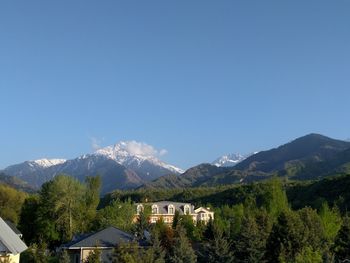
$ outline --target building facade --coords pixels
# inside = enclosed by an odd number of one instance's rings
[[[149,223],[155,223],[161,219],[167,224],[172,224],[175,215],[175,211],[179,211],[179,215],[186,215],[190,216],[195,224],[200,221],[205,224],[211,219],[214,219],[214,212],[211,211],[210,208],[206,208],[200,207],[196,209],[192,204],[188,203],[184,203],[168,201],[159,201],[161,202],[145,203],[139,203],[135,204],[136,212],[134,219],[135,222],[139,215],[145,208],[147,205],[151,209],[151,213],[149,217]]]

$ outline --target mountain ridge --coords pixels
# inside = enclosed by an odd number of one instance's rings
[[[318,134],[308,134],[275,148],[268,150],[259,152],[247,158],[233,167],[228,167],[223,171],[215,170],[215,168],[201,165],[195,166],[195,170],[189,169],[183,175],[169,177],[164,176],[146,184],[142,187],[147,188],[162,187],[166,188],[181,187],[208,186],[214,186],[222,184],[232,184],[253,182],[266,179],[276,175],[280,176],[284,176],[298,180],[307,180],[327,176],[327,174],[319,174],[314,166],[322,165],[329,168],[328,175],[334,172],[338,172],[341,167],[337,167],[341,164],[344,172],[347,167],[350,172],[350,143],[345,141],[337,140]],[[333,161],[333,166],[328,163]],[[341,155],[343,159],[339,161]]]
[[[134,188],[139,186],[146,182],[168,174],[178,174],[183,171],[179,168],[161,161],[155,156],[157,153],[152,146],[134,141],[123,142],[97,150],[94,153],[82,155],[74,159],[67,160],[63,159],[42,159],[31,161],[26,161],[22,163],[9,166],[2,171],[8,175],[17,177],[31,185],[35,188],[39,188],[42,184],[59,174],[67,174],[77,178],[82,181],[87,176],[93,176],[99,174],[102,179],[102,192],[117,189],[123,189]]]

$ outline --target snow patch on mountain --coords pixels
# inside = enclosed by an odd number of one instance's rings
[[[65,163],[68,160],[64,159],[49,159],[43,158],[45,159],[41,159],[30,161],[29,160],[29,165],[37,165],[44,168],[50,167],[56,165]]]
[[[134,165],[140,166],[146,161],[147,161],[154,165],[162,167],[176,173],[182,173],[185,171],[173,165],[167,164],[159,160],[157,157],[165,154],[167,150],[157,150],[152,146],[145,143],[138,142],[134,141],[122,141],[112,146],[108,146],[100,149],[95,152],[94,155],[101,155],[109,158],[124,166],[128,167]]]
[[[224,155],[215,160],[212,164],[218,167],[231,167],[241,162],[253,154],[244,155],[237,153],[233,153],[231,154]]]

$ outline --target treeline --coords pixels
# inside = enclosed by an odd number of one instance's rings
[[[277,178],[264,182],[240,186],[232,186],[168,190],[155,190],[117,191],[100,199],[99,192],[101,183],[99,177],[87,177],[83,184],[72,177],[61,175],[44,184],[38,194],[29,195],[0,184],[0,216],[17,223],[24,236],[26,243],[32,247],[22,257],[22,262],[66,262],[66,255],[57,255],[53,252],[56,247],[70,240],[76,234],[96,231],[108,226],[113,226],[135,234],[137,241],[147,245],[145,249],[140,249],[138,243],[125,244],[117,248],[113,256],[113,262],[225,262],[339,262],[350,258],[350,223],[345,209],[349,194],[346,190],[350,183],[350,176],[342,176],[317,182],[302,183],[286,183]],[[133,202],[167,200],[190,202],[211,207],[215,212],[215,219],[206,225],[199,224],[195,226],[190,218],[176,214],[173,225],[169,227],[162,220],[152,225],[148,224],[148,209],[142,214],[134,225],[132,221],[135,211]],[[98,262],[98,250],[89,257],[89,262]],[[151,240],[147,239],[145,230],[151,233]],[[338,187],[338,194],[334,188]],[[315,206],[301,206],[307,204]]]
[[[155,189],[117,190],[104,196],[101,200],[99,207],[103,207],[109,204],[113,200],[117,199],[121,200],[125,200],[129,199],[135,202],[154,201],[167,200],[185,202],[190,202],[199,206],[204,206],[208,204],[217,207],[224,204],[233,205],[244,203],[245,199],[253,198],[257,200],[258,205],[263,196],[266,192],[269,185],[265,180],[258,182],[240,185],[235,184],[231,185],[224,185],[213,187],[173,188],[175,189]],[[350,206],[350,175],[344,174],[339,174],[328,177],[321,180],[307,181],[296,181],[290,180],[280,177],[287,195],[290,206],[294,209],[300,209],[306,206],[310,206],[315,209],[319,210],[324,202],[326,202],[331,205],[335,204],[340,210],[343,213],[349,210]]]

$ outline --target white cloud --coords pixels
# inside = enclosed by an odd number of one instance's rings
[[[162,156],[166,155],[168,152],[166,149],[162,149],[159,151],[159,155]]]
[[[163,149],[159,150],[156,149],[152,146],[148,144],[142,142],[132,141],[127,141],[129,142],[124,142],[124,147],[129,153],[133,155],[148,156],[154,156],[152,157],[162,156],[166,154],[167,154],[167,150]]]
[[[95,137],[90,137],[90,141],[92,149],[95,151],[96,151],[102,148],[101,145],[101,144],[103,140],[104,139],[99,139]]]

